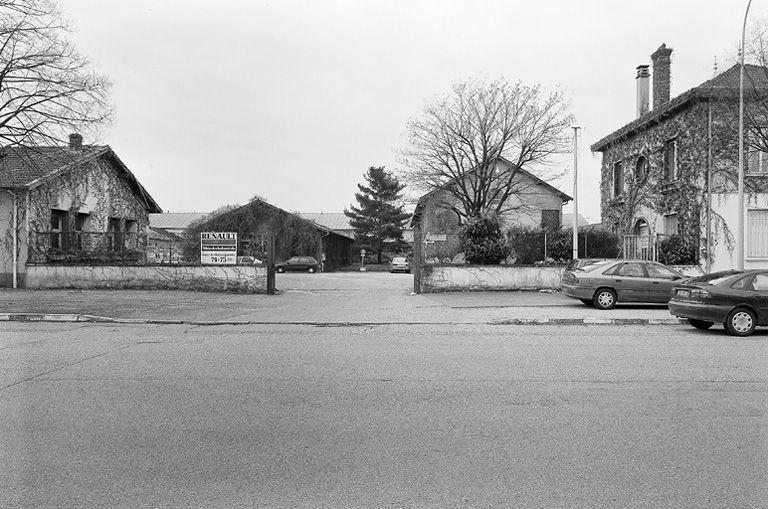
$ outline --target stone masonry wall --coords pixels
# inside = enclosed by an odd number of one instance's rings
[[[241,293],[267,293],[267,266],[79,266],[57,265],[27,265],[26,288],[49,289],[62,288],[95,289],[163,289],[209,291],[221,291]]]

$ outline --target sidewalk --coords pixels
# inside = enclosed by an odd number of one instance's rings
[[[640,324],[679,323],[663,305],[624,305],[608,311],[598,310],[557,293],[523,291],[513,292],[466,292],[413,295],[402,289],[345,289],[326,290],[288,290],[273,296],[180,291],[106,290],[0,290],[0,321],[102,321],[122,323],[179,323],[197,325],[236,324],[304,324],[327,325],[406,324],[529,324],[585,323],[590,324]]]

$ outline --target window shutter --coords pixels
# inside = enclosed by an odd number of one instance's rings
[[[747,257],[768,257],[768,210],[749,210],[747,216]]]

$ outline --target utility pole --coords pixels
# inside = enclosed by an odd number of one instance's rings
[[[737,269],[743,270],[744,266],[744,162],[744,127],[743,110],[744,106],[743,91],[745,47],[746,23],[749,10],[752,0],[749,0],[745,13],[742,29],[740,60],[739,95],[739,147],[738,170],[738,211],[737,230],[736,261]]]
[[[573,259],[578,258],[578,192],[577,184],[578,168],[578,126],[572,126],[574,134],[574,159],[573,182],[573,227],[572,225],[573,233],[573,246],[572,255]]]

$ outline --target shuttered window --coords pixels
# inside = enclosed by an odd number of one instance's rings
[[[747,257],[768,257],[768,209],[763,209],[759,210],[747,210]]]

